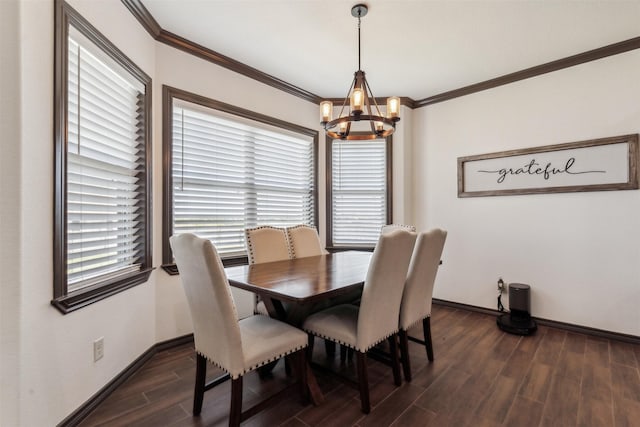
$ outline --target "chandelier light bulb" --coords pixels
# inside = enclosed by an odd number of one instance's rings
[[[360,88],[354,88],[352,93],[350,106],[352,114],[359,114],[363,112],[364,106],[364,91]]]
[[[324,101],[320,103],[321,117],[321,122],[324,123],[328,122],[332,120],[333,110],[333,103],[330,101]]]
[[[399,118],[400,104],[401,106],[400,99],[397,97],[389,97],[387,101],[387,116],[391,119],[399,119]]]

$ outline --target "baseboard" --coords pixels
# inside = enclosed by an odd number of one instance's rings
[[[71,414],[61,421],[57,426],[60,427],[73,427],[78,425],[94,410],[114,391],[134,374],[149,360],[158,352],[182,345],[193,341],[193,333],[157,343],[152,346],[135,360],[108,383]]]
[[[532,317],[540,325],[547,326],[601,338],[609,339],[633,344],[640,345],[640,336],[631,335],[613,332],[584,326],[571,324],[537,317]],[[464,310],[497,316],[504,313],[497,310],[460,303],[437,299],[433,298],[433,304]]]

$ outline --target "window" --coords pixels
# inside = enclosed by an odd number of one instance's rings
[[[52,304],[65,313],[146,281],[151,271],[150,218],[150,117],[151,79],[66,3],[59,0],[56,4],[56,55],[55,184],[54,297]]]
[[[164,87],[163,96],[165,173],[164,201],[165,211],[163,262],[168,273],[176,273],[168,238],[173,234],[190,232],[211,240],[226,264],[246,262],[244,228],[267,224],[281,226],[300,224],[316,225],[316,173],[317,131],[305,128],[172,88]]]
[[[350,141],[327,138],[327,171],[328,175],[327,202],[327,243],[329,247],[340,248],[373,248],[378,240],[381,227],[391,221],[391,135],[385,139],[362,141]]]

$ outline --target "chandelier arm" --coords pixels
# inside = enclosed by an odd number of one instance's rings
[[[350,116],[340,117],[328,122],[324,126],[326,130],[332,129],[342,123],[349,122],[347,123],[362,121],[381,122],[390,126],[395,129],[396,123],[395,121],[386,117],[381,116],[369,115],[361,115],[357,116]]]
[[[369,125],[372,133],[377,135],[380,132],[376,131],[375,124],[373,121],[369,121]]]
[[[374,96],[366,78],[365,77],[364,82],[367,88],[367,90],[370,95],[371,99],[373,99],[373,101],[377,115],[382,116],[382,114],[376,100],[375,96]],[[369,107],[369,113],[372,114],[370,106]],[[367,104],[370,104],[369,100],[367,100]]]
[[[361,88],[363,92],[364,102],[365,111],[370,115],[372,113],[370,105],[370,89],[366,79],[365,73],[363,71],[359,71],[361,72]]]
[[[393,133],[390,129],[379,134],[361,134],[357,133],[355,134],[351,134],[347,136],[332,131],[328,131],[325,133],[331,137],[331,138],[336,139],[351,141],[362,141],[378,139],[386,138]]]
[[[355,75],[354,78],[351,83],[348,90],[346,97],[344,99],[340,112],[339,111],[338,117],[342,117],[343,112],[350,98],[350,95],[355,83],[356,79]]]

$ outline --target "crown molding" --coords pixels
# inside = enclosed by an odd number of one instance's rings
[[[548,73],[579,65],[588,62],[623,53],[640,48],[640,37],[630,39],[598,48],[529,68],[492,79],[460,88],[415,101],[415,108],[426,106],[460,97],[515,82]]]
[[[181,50],[275,88],[308,101],[319,104],[324,98],[221,54],[163,29],[144,6],[141,0],[120,0],[155,40]],[[415,100],[409,97],[401,97],[401,104],[409,108],[414,109],[446,101],[556,71],[640,48],[640,36],[591,50],[481,82],[438,94],[423,99]],[[344,99],[333,98],[327,99],[339,103]],[[376,98],[376,103],[385,102],[384,98]]]
[[[140,0],[121,0],[122,2],[136,18],[153,38],[158,41],[183,51],[250,78],[311,102],[319,104],[322,98],[310,92],[242,63],[168,31],[162,29]]]
[[[157,40],[162,30],[162,29],[158,23],[155,19],[149,12],[140,0],[122,0],[122,2],[142,25],[147,32],[155,39]]]

